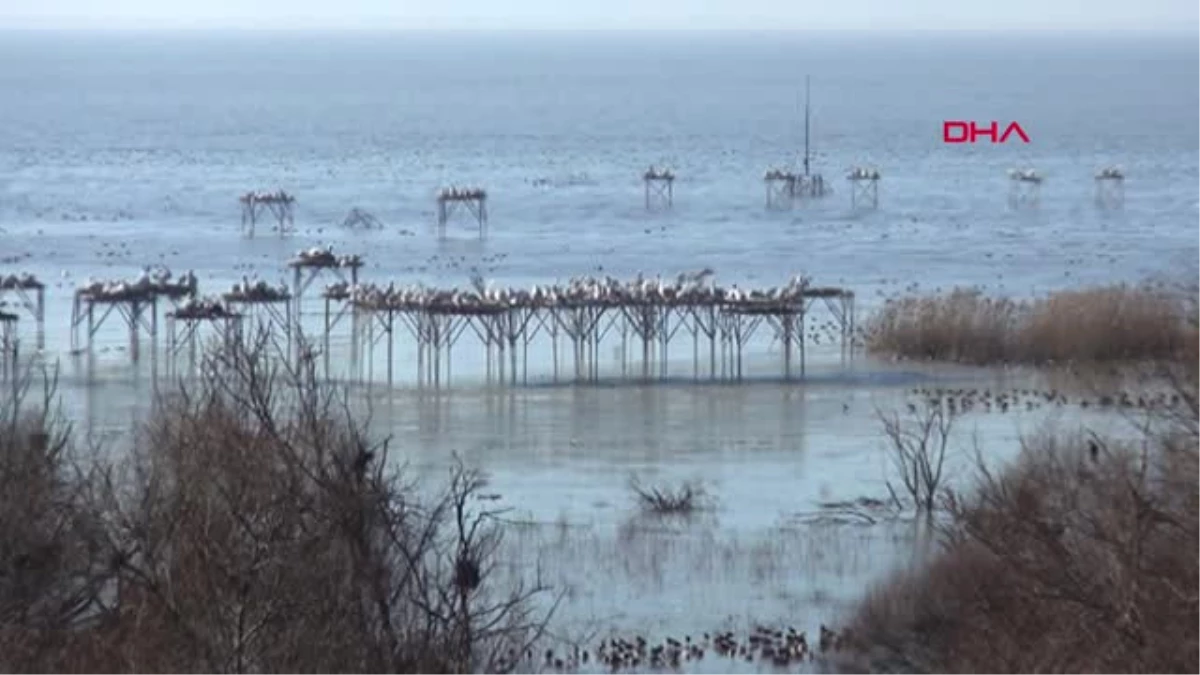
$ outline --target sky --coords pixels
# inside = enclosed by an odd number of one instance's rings
[[[1200,14],[1196,0],[620,0],[0,0],[0,29],[238,29],[551,30],[555,29],[838,30],[1074,30],[1197,31]]]

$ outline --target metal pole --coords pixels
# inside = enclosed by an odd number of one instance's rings
[[[810,175],[810,105],[809,101],[810,87],[810,77],[806,75],[805,100],[805,151],[803,163],[804,167],[804,174],[806,178]]]

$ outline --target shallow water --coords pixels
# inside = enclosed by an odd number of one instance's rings
[[[561,594],[551,633],[560,652],[574,643],[593,650],[603,638],[643,636],[652,641],[731,629],[743,634],[755,625],[794,626],[814,637],[822,624],[838,626],[866,590],[893,569],[919,561],[926,548],[919,523],[874,512],[875,524],[826,508],[830,503],[889,498],[888,481],[898,490],[878,414],[906,414],[907,403],[921,400],[912,389],[990,389],[994,392],[1041,387],[1043,378],[1027,373],[998,373],[953,367],[897,368],[861,359],[857,376],[806,383],[752,382],[741,385],[677,384],[521,387],[514,389],[358,390],[354,404],[370,414],[374,431],[391,436],[391,456],[426,488],[443,485],[456,455],[485,471],[488,482],[477,508],[501,510],[506,525],[497,580],[540,580],[551,588],[539,601],[544,608]],[[1128,431],[1132,426],[1109,413],[1079,408],[1080,393],[1071,391],[1069,405],[1046,404],[1040,396],[1027,396],[1007,412],[975,410],[957,418],[946,474],[947,485],[965,487],[974,475],[976,450],[993,469],[1012,459],[1022,438],[1048,431]],[[629,486],[633,478],[652,486],[676,486],[688,480],[703,486],[709,499],[693,519],[660,518],[644,513]],[[138,406],[133,381],[92,387],[92,416],[114,433],[126,432]],[[757,672],[772,666],[709,656],[685,667],[686,672]]]

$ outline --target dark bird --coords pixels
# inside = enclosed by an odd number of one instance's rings
[[[354,463],[354,467],[355,471],[360,473],[365,471],[368,465],[374,457],[374,452],[370,451],[364,451],[359,454]]]
[[[1099,460],[1099,447],[1094,440],[1089,442],[1089,451],[1091,458],[1094,462]]]

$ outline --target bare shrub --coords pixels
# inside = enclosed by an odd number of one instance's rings
[[[60,669],[66,664],[65,651],[72,648],[88,649],[85,628],[102,613],[103,591],[110,576],[103,545],[102,521],[89,508],[88,493],[92,475],[86,463],[71,451],[69,426],[54,405],[58,371],[20,371],[18,380],[0,401],[0,656],[0,673],[30,673],[41,668]]]
[[[55,409],[56,373],[27,371],[19,374],[19,379],[0,401],[0,669],[7,671],[39,670],[62,652],[70,632],[90,616],[100,601],[107,569],[99,543],[102,539],[98,522],[87,509],[84,496],[90,476],[69,452],[69,427]]]
[[[974,364],[1009,363],[1048,364],[1173,360],[1196,348],[1195,289],[1181,290],[1147,285],[1116,285],[1092,289],[1060,291],[1030,302],[987,297],[977,290],[956,289],[947,294],[889,300],[866,324],[866,345],[870,351],[911,359],[941,360]]]
[[[844,668],[927,672],[1195,672],[1200,666],[1197,641],[1200,509],[1199,438],[1192,427],[1177,426],[1136,443],[1120,443],[1088,435],[1027,438],[1017,465],[1003,473],[992,473],[981,461],[979,482],[972,494],[947,496],[949,523],[942,532],[945,549],[926,566],[904,572],[874,591],[859,607],[851,623],[857,659]]]
[[[30,653],[20,664],[32,670],[422,672],[502,671],[517,667],[548,618],[532,601],[546,589],[536,579],[531,586],[499,586],[493,575],[501,532],[494,513],[477,507],[483,477],[458,462],[441,490],[412,484],[391,460],[389,440],[371,438],[362,416],[352,414],[346,395],[317,381],[312,362],[292,371],[273,358],[264,334],[254,345],[208,355],[200,382],[159,399],[129,458],[87,477],[78,502],[87,522],[102,525],[92,540],[69,530],[62,540],[98,552],[106,574],[87,577],[105,584],[85,623],[76,603],[57,602],[56,620],[38,626],[59,649],[34,651],[38,634],[5,630],[19,643],[0,659]],[[59,595],[75,587],[65,571],[54,583]]]
[[[690,515],[711,505],[709,496],[703,485],[688,480],[676,486],[664,485],[646,486],[635,476],[630,478],[629,487],[638,503],[645,512],[660,515]]]
[[[942,484],[947,451],[956,413],[939,403],[925,403],[920,407],[911,407],[908,420],[901,418],[899,414],[878,412],[888,444],[887,453],[895,473],[899,476],[903,489],[919,512],[932,513],[937,504]],[[887,484],[894,500],[899,500],[889,480]]]

